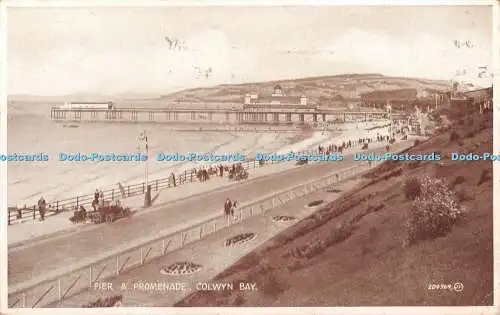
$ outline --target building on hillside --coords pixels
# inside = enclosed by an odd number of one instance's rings
[[[244,98],[244,110],[251,110],[278,109],[288,110],[293,109],[316,109],[316,106],[312,104],[308,101],[307,97],[303,95],[299,96],[287,96],[280,85],[276,85],[273,90],[272,94],[269,96],[262,96],[258,94],[246,94]]]
[[[468,91],[465,92],[455,93],[455,96],[451,98],[450,106],[464,110],[476,111],[478,112],[491,111],[493,108],[493,87],[492,87]]]
[[[486,88],[470,91],[464,92],[463,95],[468,98],[471,102],[473,107],[478,109],[480,112],[487,111],[491,111],[493,108],[493,87],[488,87],[490,88]]]

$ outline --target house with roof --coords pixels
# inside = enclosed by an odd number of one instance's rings
[[[315,109],[314,105],[309,103],[307,97],[303,95],[299,96],[290,96],[285,93],[282,87],[279,84],[274,87],[272,94],[268,95],[252,94],[246,94],[244,98],[244,108],[252,110],[277,109],[289,110],[292,109]]]

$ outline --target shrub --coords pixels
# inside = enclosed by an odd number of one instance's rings
[[[459,202],[462,202],[466,201],[474,199],[473,198],[473,196],[468,194],[466,190],[463,188],[461,189],[459,189],[456,193],[457,198]]]
[[[484,169],[481,174],[480,178],[477,185],[479,186],[480,185],[490,179],[489,172],[487,169]]]
[[[240,306],[244,304],[245,300],[242,296],[238,294],[238,295],[234,296],[236,297],[231,298],[228,304],[232,306]]]
[[[414,169],[418,167],[418,165],[419,167],[422,161],[418,160],[413,160],[415,161],[410,161],[408,164],[408,166],[410,169]]]
[[[475,132],[473,131],[469,131],[466,135],[467,138],[473,138],[475,136]]]
[[[420,140],[419,139],[415,139],[417,140],[414,140],[414,146],[416,146],[420,144]]]
[[[454,141],[459,139],[460,138],[459,134],[455,131],[453,130],[450,134],[450,141]]]
[[[118,295],[114,296],[108,297],[104,299],[99,298],[98,300],[94,301],[82,306],[84,308],[90,308],[109,307],[114,307],[117,303],[121,303],[123,299],[123,295]]]
[[[328,236],[325,241],[325,246],[331,246],[339,243],[344,241],[345,240],[350,237],[354,229],[354,225],[348,222],[344,222],[336,229],[331,232]]]
[[[460,206],[453,192],[446,186],[445,182],[439,179],[424,176],[420,179],[421,187],[420,195],[414,200],[411,208],[409,218],[406,225],[408,233],[408,244],[412,244],[418,240],[433,238],[444,235],[449,232],[457,219],[462,215],[464,211]]]
[[[461,184],[465,182],[465,178],[462,176],[460,175],[456,177],[455,178],[451,184],[451,186],[452,188],[456,186],[457,185]]]
[[[405,180],[404,187],[403,186],[405,196],[407,200],[414,200],[420,195],[421,191],[421,184],[419,179],[415,177],[412,177]]]

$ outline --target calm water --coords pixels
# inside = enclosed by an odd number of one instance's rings
[[[244,152],[253,152],[259,150],[275,150],[286,145],[293,134],[273,133],[193,132],[175,132],[168,125],[158,124],[83,124],[78,128],[66,128],[64,124],[51,122],[46,112],[41,111],[39,107],[18,106],[9,112],[8,121],[8,153],[35,153],[42,152],[48,154],[51,159],[47,162],[8,162],[8,206],[34,203],[41,195],[47,200],[60,199],[93,192],[97,188],[105,188],[111,185],[141,182],[144,177],[144,162],[61,162],[56,160],[59,152],[100,152],[133,153],[138,152],[139,141],[137,139],[142,130],[147,130],[150,153],[149,170],[149,179],[164,178],[173,171],[177,173],[184,169],[194,167],[184,162],[156,162],[155,152],[161,151],[172,152],[217,152],[221,153]]]

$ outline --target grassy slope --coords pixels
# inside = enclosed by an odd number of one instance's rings
[[[244,281],[256,282],[260,290],[253,292],[195,292],[180,302],[176,306],[359,306],[408,305],[491,305],[493,285],[493,234],[492,163],[484,161],[461,162],[445,159],[441,162],[423,162],[415,167],[406,162],[387,162],[375,170],[369,177],[382,180],[371,184],[368,178],[366,187],[346,195],[326,206],[315,214],[283,232],[243,258],[216,278],[223,281]],[[406,234],[404,225],[411,202],[405,199],[402,187],[405,179],[412,176],[425,174],[444,178],[451,183],[460,175],[466,180],[452,187],[467,210],[467,215],[457,223],[448,235],[432,240],[422,241],[408,248],[402,246]],[[463,119],[456,128],[462,138],[450,142],[450,131],[445,132],[411,149],[414,152],[432,152],[438,150],[445,154],[449,152],[492,152],[492,126],[491,117],[476,117]],[[313,244],[317,239],[324,240],[333,239],[338,243],[329,245],[305,258],[297,258],[289,254],[299,248],[314,248]],[[428,284],[463,282],[465,288],[462,293],[444,290],[428,291]],[[352,233],[344,241],[339,235],[340,223],[354,220]],[[483,169],[489,175],[486,181],[478,185]],[[384,180],[386,174],[396,175]],[[400,167],[403,174],[394,173]]]
[[[251,92],[253,93],[258,92],[271,93],[275,85],[280,84],[287,94],[298,96],[305,93],[312,101],[316,101],[320,99],[324,102],[333,99],[338,95],[346,98],[353,97],[359,97],[359,94],[379,90],[416,89],[445,90],[449,88],[449,83],[445,81],[429,80],[425,79],[411,78],[388,77],[378,74],[353,74],[349,75],[343,75],[286,80],[255,83],[249,83],[229,85],[220,85],[213,87],[189,89],[170,94],[164,97],[165,100],[200,101],[237,102],[241,102],[244,94]]]

